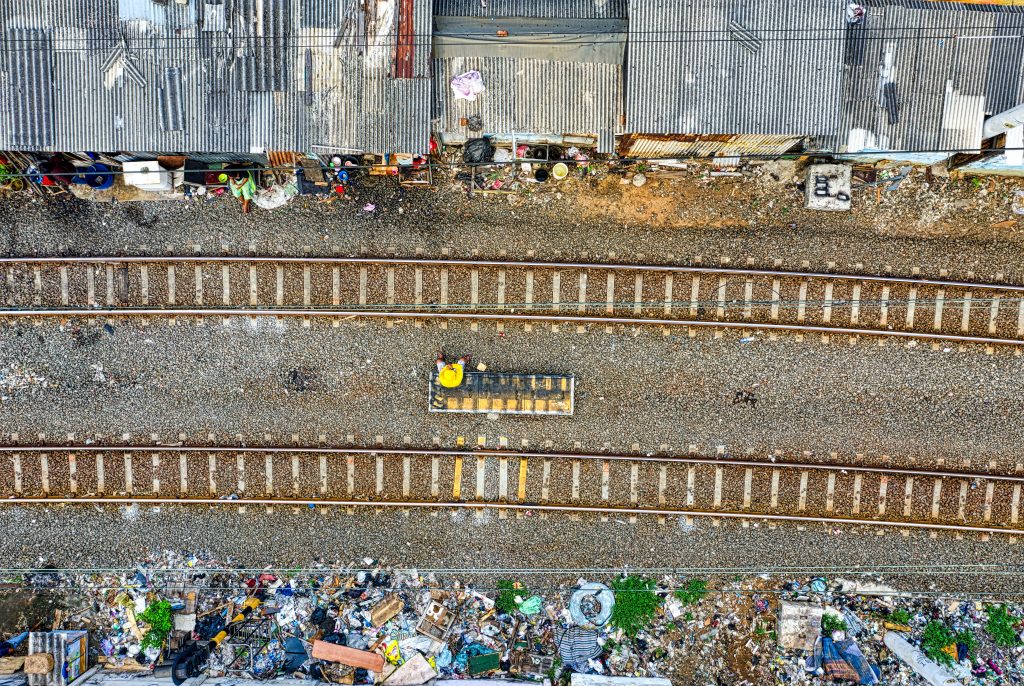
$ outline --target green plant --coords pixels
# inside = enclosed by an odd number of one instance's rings
[[[996,606],[987,606],[985,610],[988,617],[986,629],[997,645],[1004,647],[1010,647],[1018,645],[1020,641],[1014,628],[1015,618],[1010,616],[1004,604]]]
[[[647,625],[663,601],[655,592],[656,585],[654,581],[634,576],[629,576],[612,581],[611,586],[615,593],[615,603],[610,620],[611,624],[620,628],[631,638]]]
[[[984,184],[981,178],[974,176],[976,177],[971,177],[970,182],[971,186],[976,189],[980,189]]]
[[[707,582],[701,579],[692,578],[687,581],[685,586],[675,590],[674,595],[686,605],[695,604],[699,602],[707,593]]]
[[[949,666],[955,662],[953,655],[945,651],[946,647],[956,642],[956,635],[941,621],[931,621],[925,626],[920,647],[927,657],[938,663]]]
[[[149,628],[142,641],[141,646],[143,650],[151,647],[160,648],[173,626],[173,620],[171,614],[171,604],[165,600],[152,602],[138,617],[138,621],[147,624]]]
[[[888,619],[891,623],[905,626],[910,624],[911,616],[909,612],[903,609],[895,609],[888,615]]]
[[[520,583],[509,580],[498,580],[497,587],[499,593],[495,603],[497,610],[503,613],[510,614],[516,612],[519,604],[515,601],[517,596],[524,598],[530,595],[529,590]]]
[[[847,624],[842,618],[830,613],[826,613],[822,615],[821,628],[821,633],[827,637],[836,631],[847,631]]]
[[[694,616],[692,612],[687,611],[684,615],[683,619],[687,622],[693,621],[695,617]]]

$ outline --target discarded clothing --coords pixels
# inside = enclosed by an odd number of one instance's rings
[[[599,634],[594,630],[576,626],[565,628],[555,628],[555,641],[559,654],[565,663],[570,664],[582,663],[600,654],[602,650],[597,640]]]
[[[451,78],[450,84],[456,100],[464,99],[468,101],[475,101],[478,94],[482,93],[485,89],[480,71],[472,70]]]
[[[856,669],[843,658],[832,639],[828,637],[821,637],[815,644],[813,653],[806,659],[805,666],[808,671],[818,673],[823,672],[831,681],[859,683],[861,678]]]
[[[879,683],[879,674],[877,666],[870,664],[855,641],[851,639],[847,639],[834,644],[840,655],[859,675],[859,684],[868,686]]]

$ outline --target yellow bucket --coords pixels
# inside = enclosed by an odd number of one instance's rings
[[[569,170],[566,164],[559,162],[552,167],[551,175],[554,179],[559,181],[564,179],[567,177]]]

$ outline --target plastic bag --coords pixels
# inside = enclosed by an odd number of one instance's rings
[[[464,146],[463,151],[463,161],[466,163],[483,163],[492,161],[494,156],[494,148],[486,138],[469,139]]]

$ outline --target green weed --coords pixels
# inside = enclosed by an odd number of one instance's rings
[[[635,637],[638,632],[649,624],[663,600],[655,592],[656,585],[654,581],[634,576],[629,576],[613,580],[611,585],[615,593],[615,603],[610,621],[612,625],[619,627],[630,637]]]

